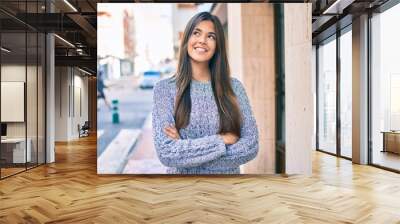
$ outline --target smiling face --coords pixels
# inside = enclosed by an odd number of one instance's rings
[[[210,20],[206,20],[197,24],[194,29],[190,36],[188,43],[188,53],[190,57],[193,62],[201,63],[208,62],[213,56],[215,52],[216,46],[216,36],[214,24]]]

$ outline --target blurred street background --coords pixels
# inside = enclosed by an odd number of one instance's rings
[[[105,4],[98,4],[98,120],[98,145],[97,149],[98,161],[98,173],[165,173],[165,167],[159,162],[154,150],[151,131],[152,91],[154,85],[158,80],[173,75],[176,67],[180,41],[186,24],[192,16],[201,11],[210,11],[212,4],[183,3],[175,4]]]

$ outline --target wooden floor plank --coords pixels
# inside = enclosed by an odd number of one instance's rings
[[[45,165],[0,181],[0,223],[212,223],[400,223],[400,175],[369,166],[356,165],[348,161],[318,152],[313,153],[313,174],[310,178],[299,175],[287,176],[279,175],[211,176],[167,176],[97,175],[96,162],[96,134],[89,137],[67,143],[56,143],[56,163]]]

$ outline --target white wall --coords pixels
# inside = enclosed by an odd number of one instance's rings
[[[173,4],[172,9],[172,13],[173,33],[173,42],[175,47],[179,47],[180,43],[179,38],[179,32],[184,32],[184,30],[191,17],[193,17],[198,11],[197,12],[197,7],[191,8],[178,8],[178,4]]]
[[[26,73],[26,69],[25,65],[2,65],[1,68],[1,81],[4,82],[10,81],[13,82],[17,81],[18,82],[22,82],[26,83],[25,76]],[[25,135],[25,123],[23,122],[7,122],[7,131],[8,136],[19,137],[24,137]],[[4,114],[4,110],[8,110],[10,108],[1,108]],[[28,67],[28,70],[32,69]],[[1,96],[3,97],[1,98],[5,97],[7,96]],[[24,108],[21,109],[24,110]]]
[[[107,15],[98,16],[97,29],[97,45],[98,47],[97,52],[100,57],[104,57],[110,55],[121,58],[124,58],[124,36],[123,15],[123,11],[131,7],[121,7],[121,4],[102,3],[97,5],[99,13],[107,12]],[[110,28],[112,28],[112,32],[110,32]],[[115,44],[117,43],[123,43],[121,44]]]
[[[56,131],[55,136],[55,141],[67,141],[79,138],[78,137],[78,124],[83,125],[88,119],[88,78],[83,76],[83,73],[74,68],[68,67],[56,67],[56,75],[55,108]],[[80,105],[82,111],[80,114]]]
[[[22,138],[26,135],[31,145],[29,146],[31,149],[32,161],[36,162],[37,151],[39,154],[39,163],[44,163],[44,133],[45,135],[44,127],[45,123],[44,118],[44,98],[45,100],[44,91],[45,93],[43,80],[44,75],[40,66],[38,67],[29,65],[27,66],[19,64],[4,64],[1,66],[2,82],[12,81],[10,82],[24,82],[26,86],[26,107],[24,101],[22,107],[17,110],[24,115],[26,111],[26,120],[21,122],[7,122],[7,137],[14,138],[12,137]],[[2,107],[1,110],[8,113],[13,113],[12,108],[8,107]],[[24,94],[24,90],[19,90],[21,94]],[[2,95],[2,98],[8,96]],[[28,80],[25,81],[26,76]]]
[[[14,81],[25,82],[26,69],[25,65],[20,65],[14,64],[16,65],[2,65],[1,68],[1,81]],[[7,122],[7,136],[10,137],[25,137],[25,122]],[[1,110],[7,110],[7,108],[1,108]],[[28,66],[28,70],[29,70],[33,69]]]
[[[73,91],[74,96],[71,97],[74,99],[73,105],[75,106],[71,109],[73,110],[72,117],[73,117],[72,122],[70,135],[74,138],[78,137],[78,130],[77,128],[78,124],[83,125],[85,121],[88,121],[88,78],[86,77],[80,76],[83,74],[76,70],[74,72],[74,93]]]
[[[1,81],[21,81],[25,82],[25,75],[26,71],[24,70],[26,69],[25,65],[2,65],[1,68]]]
[[[55,70],[55,114],[54,112],[55,118],[55,141],[67,141],[68,137],[67,132],[68,134],[68,127],[67,122],[69,114],[68,113],[68,102],[69,98],[68,93],[68,87],[70,82],[68,74],[68,67],[56,67]]]
[[[6,82],[2,81],[1,84],[1,122],[25,122],[24,114],[25,108],[24,102],[25,103],[25,82]],[[35,104],[33,108],[37,108]]]

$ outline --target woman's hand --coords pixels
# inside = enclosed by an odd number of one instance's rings
[[[173,139],[177,139],[176,140],[180,139],[180,136],[177,130],[174,125],[170,125],[164,128],[164,130],[165,134],[169,137]]]
[[[225,144],[228,145],[234,144],[238,141],[239,137],[236,135],[232,133],[228,132],[229,133],[221,134],[220,134]]]

